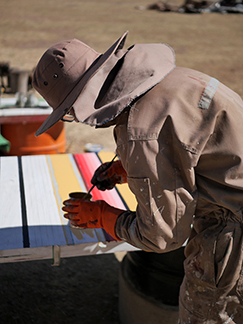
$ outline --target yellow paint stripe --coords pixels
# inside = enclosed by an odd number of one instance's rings
[[[82,191],[81,187],[73,169],[73,167],[67,154],[60,154],[56,155],[50,155],[50,159],[52,164],[53,172],[57,183],[58,189],[58,194],[62,201],[68,199],[70,191],[71,192],[78,191]]]
[[[57,195],[56,188],[54,183],[53,174],[53,169],[51,164],[50,166],[50,155],[46,155],[46,158],[49,171],[51,178],[53,189],[53,190],[58,208],[59,215],[62,226],[63,231],[65,239],[67,244],[69,244],[72,242],[69,242],[67,232],[66,232],[63,220],[61,209],[61,203],[60,199]]]
[[[134,195],[130,190],[128,184],[123,184],[121,185],[117,185],[116,187],[121,196],[122,196],[128,207],[130,211],[135,211],[137,206],[137,201]],[[111,161],[115,154],[116,153],[111,152],[107,152],[101,151],[98,154],[99,158],[101,159],[102,163]]]
[[[100,151],[98,154],[99,158],[101,159],[102,163],[106,162],[110,162],[113,158],[115,155],[115,153],[113,152]],[[116,160],[118,159],[117,157]]]

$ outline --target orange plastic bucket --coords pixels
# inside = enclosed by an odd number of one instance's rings
[[[11,144],[10,152],[6,155],[18,155],[16,156],[28,155],[51,154],[64,153],[66,148],[66,143],[64,123],[60,121],[56,124],[49,130],[45,133],[35,138],[35,133],[37,129],[41,126],[42,122],[32,122],[12,124],[1,124],[1,130],[2,136],[6,138]]]

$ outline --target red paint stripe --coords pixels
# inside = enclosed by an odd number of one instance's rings
[[[88,191],[92,185],[91,182],[90,182],[95,171],[101,163],[100,162],[100,161],[95,153],[82,153],[78,154],[74,154],[74,158],[77,164],[79,170],[86,186],[87,190]],[[123,209],[126,209],[123,203],[116,190],[114,189],[110,190],[102,191],[99,190],[95,187],[92,191],[93,200],[104,200],[109,204],[112,206]]]

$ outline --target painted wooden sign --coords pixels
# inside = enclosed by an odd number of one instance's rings
[[[115,153],[101,152],[97,154],[93,153],[75,154],[39,155],[16,157],[17,156],[0,157],[0,263],[54,258],[54,263],[59,263],[61,257],[68,257],[104,253],[112,253],[118,251],[129,251],[137,249],[127,243],[114,241],[103,229],[71,229],[61,210],[63,201],[68,198],[70,192],[78,191],[87,192],[91,186],[90,181],[96,168],[103,162],[111,161]],[[92,192],[93,200],[103,199],[113,206],[124,209],[136,210],[136,200],[126,184],[122,184],[111,190],[103,192],[95,188]]]

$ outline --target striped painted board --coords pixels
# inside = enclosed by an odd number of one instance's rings
[[[110,161],[114,155],[111,151],[98,153],[38,155],[15,157],[17,156],[0,157],[0,204],[1,208],[0,215],[0,263],[7,262],[15,262],[28,260],[53,259],[53,264],[59,264],[61,257],[67,257],[106,253],[112,253],[118,251],[130,251],[137,249],[125,242],[117,242],[102,229],[76,229],[70,228],[67,220],[63,217],[62,206],[63,200],[68,199],[69,193],[75,191],[87,192],[91,185],[90,180],[94,172],[100,163]],[[122,184],[111,190],[103,192],[95,188],[92,192],[93,200],[103,199],[117,208],[136,210],[136,200],[126,184]]]

